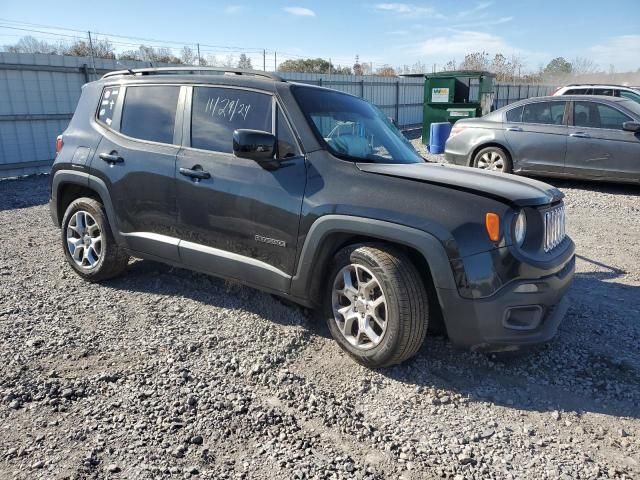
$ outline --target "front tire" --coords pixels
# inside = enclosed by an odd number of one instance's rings
[[[400,363],[415,355],[423,343],[428,325],[428,300],[424,282],[408,257],[399,250],[381,245],[357,245],[344,248],[337,253],[331,265],[325,297],[325,312],[330,332],[342,349],[358,362],[370,368],[385,367]]]
[[[91,281],[101,281],[117,276],[125,270],[130,257],[116,244],[102,204],[95,199],[83,197],[77,199],[70,203],[64,215],[61,228],[62,244],[66,259],[75,272],[85,279]]]
[[[511,159],[505,150],[496,146],[490,146],[480,150],[474,157],[473,166],[480,169],[505,173],[511,173],[513,169]]]

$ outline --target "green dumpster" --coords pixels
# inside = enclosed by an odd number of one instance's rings
[[[422,138],[424,144],[429,144],[430,127],[432,123],[441,122],[449,122],[453,123],[462,118],[470,118],[479,117],[490,112],[493,102],[493,83],[495,75],[485,71],[450,71],[425,75],[425,95]]]

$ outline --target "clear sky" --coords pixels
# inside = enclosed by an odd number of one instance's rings
[[[237,57],[242,50],[253,58],[254,67],[262,67],[261,49],[268,49],[267,68],[273,68],[273,51],[278,52],[278,62],[298,56],[331,58],[334,64],[352,65],[357,53],[362,61],[395,66],[420,62],[439,66],[452,59],[460,60],[467,52],[484,50],[490,53],[520,54],[527,70],[534,70],[558,55],[570,60],[578,56],[591,58],[605,71],[613,64],[616,71],[636,70],[640,68],[640,0],[486,0],[440,0],[408,2],[315,0],[277,0],[273,1],[243,0],[224,1],[186,0],[126,1],[0,0],[0,45],[13,43],[28,32],[14,29],[20,27],[48,32],[30,34],[50,41],[58,38],[53,33],[78,35],[82,33],[58,31],[6,22],[20,22],[158,40],[153,45],[175,47],[183,43],[201,43],[203,52],[223,57],[230,53]],[[119,51],[133,48],[139,40],[110,37]]]

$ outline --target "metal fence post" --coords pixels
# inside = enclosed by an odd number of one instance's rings
[[[360,94],[360,98],[364,98],[364,80],[361,80],[360,83],[360,90],[361,90]]]
[[[399,117],[400,97],[400,80],[396,81],[396,96],[395,115],[395,119],[397,124],[399,125]]]
[[[89,76],[88,66],[85,62],[81,67],[81,70],[84,76],[85,82],[86,83],[88,83],[90,81]]]

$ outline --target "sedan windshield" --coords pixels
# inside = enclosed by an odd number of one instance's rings
[[[356,97],[338,92],[317,88],[300,86],[292,89],[301,108],[319,140],[323,142],[333,154],[344,159],[360,162],[383,163],[419,163],[424,161],[411,144],[384,114],[378,108],[367,102]]]

